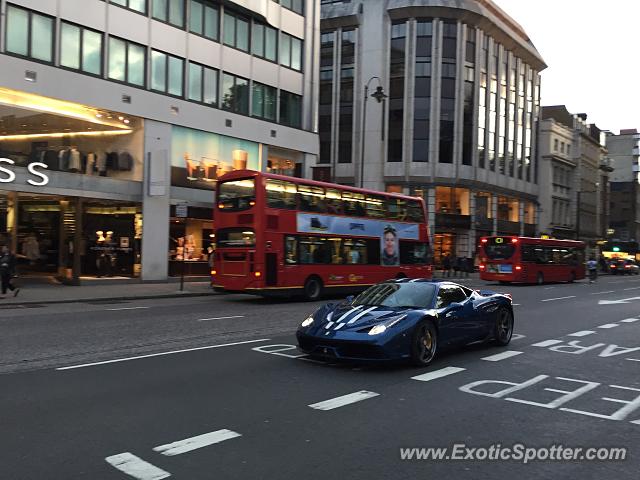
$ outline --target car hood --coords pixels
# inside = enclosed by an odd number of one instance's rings
[[[374,325],[384,321],[396,318],[400,315],[416,311],[418,309],[410,308],[380,306],[352,306],[348,304],[340,304],[333,306],[329,306],[323,311],[318,311],[315,317],[316,321],[314,324],[317,328],[321,328],[335,330],[358,330],[362,328]]]

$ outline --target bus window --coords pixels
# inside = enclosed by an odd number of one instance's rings
[[[341,191],[337,190],[328,188],[326,191],[326,199],[327,209],[328,213],[340,215],[344,214]]]
[[[367,216],[373,218],[387,218],[386,207],[386,197],[382,196],[374,195],[366,195],[366,208]]]
[[[299,203],[299,210],[307,212],[322,213],[326,212],[325,194],[323,188],[319,187],[303,185],[298,185],[297,187]]]
[[[346,191],[342,193],[343,204],[344,206],[344,211],[346,215],[362,217],[366,216],[365,215],[365,211],[364,204],[365,198],[364,194]]]
[[[430,263],[430,251],[428,243],[405,241],[400,240],[400,263],[404,265],[426,265]]]
[[[216,241],[217,247],[255,247],[255,233],[253,229],[247,228],[237,228],[227,228],[218,230],[216,236]]]
[[[424,213],[421,202],[414,200],[407,200],[407,221],[424,223],[425,221],[424,217]]]
[[[267,206],[271,208],[292,209],[296,208],[295,198],[297,190],[295,183],[272,179],[267,179],[266,182],[267,202]]]
[[[287,236],[285,239],[285,264],[298,264],[298,255],[297,246],[298,242],[296,237],[292,236]]]
[[[236,180],[223,182],[218,185],[218,208],[228,211],[236,211],[250,209],[255,203],[255,181],[252,177],[251,179]]]
[[[406,201],[402,199],[394,198],[387,198],[387,204],[388,218],[394,220],[405,221],[407,218],[407,208]]]
[[[367,246],[364,240],[349,239],[345,239],[343,243],[343,252],[342,256],[343,260],[343,263],[350,264],[367,264]]]

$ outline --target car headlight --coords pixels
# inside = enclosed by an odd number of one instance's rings
[[[374,326],[368,333],[370,335],[378,335],[385,332],[389,328],[393,326],[403,319],[408,315],[404,314],[396,318]]]
[[[313,324],[314,320],[313,315],[311,315],[303,321],[301,325],[303,327],[307,327]]]

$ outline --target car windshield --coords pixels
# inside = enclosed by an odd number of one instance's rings
[[[416,283],[383,283],[375,285],[367,289],[355,298],[352,303],[353,306],[379,306],[394,307],[417,308],[431,308],[433,304],[436,288],[434,284],[425,282],[418,282]]]

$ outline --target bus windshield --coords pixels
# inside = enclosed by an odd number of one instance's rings
[[[487,257],[493,260],[502,260],[511,258],[515,252],[516,248],[514,245],[510,244],[484,244],[484,250]]]
[[[218,208],[230,211],[236,211],[250,209],[255,203],[255,179],[247,179],[235,180],[223,182],[218,185]]]

